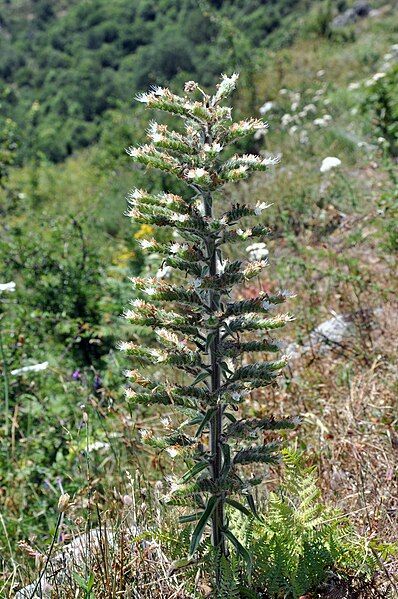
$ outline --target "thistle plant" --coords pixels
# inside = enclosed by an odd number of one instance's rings
[[[170,173],[188,185],[184,197],[165,192],[155,194],[137,188],[129,194],[129,216],[137,223],[169,228],[171,241],[145,240],[141,244],[146,250],[164,255],[164,264],[176,271],[172,279],[136,278],[131,281],[141,299],[134,300],[124,316],[134,325],[152,328],[157,339],[153,346],[144,347],[133,342],[122,342],[121,347],[135,361],[149,366],[161,364],[183,370],[183,385],[167,380],[152,380],[134,369],[126,372],[129,382],[126,394],[130,404],[149,406],[156,404],[175,408],[183,417],[171,431],[169,421],[164,436],[158,437],[144,430],[145,442],[183,457],[188,469],[167,497],[169,503],[180,506],[193,505],[194,513],[180,517],[180,521],[193,527],[189,555],[195,555],[207,528],[211,525],[211,542],[218,557],[215,575],[215,589],[220,583],[220,564],[234,547],[250,568],[250,555],[228,527],[227,510],[237,509],[249,517],[257,513],[252,493],[253,487],[261,482],[261,475],[245,477],[243,465],[278,463],[280,457],[279,442],[263,442],[265,431],[295,428],[296,418],[277,419],[270,415],[266,418],[238,419],[239,407],[253,390],[275,384],[276,377],[287,363],[286,356],[264,359],[280,352],[280,344],[271,335],[291,320],[290,314],[272,311],[288,298],[286,290],[271,294],[261,291],[251,299],[238,299],[239,287],[261,275],[267,262],[223,259],[227,246],[253,240],[263,242],[270,230],[261,222],[261,215],[267,207],[266,203],[230,205],[225,211],[225,198],[221,190],[227,183],[245,180],[255,171],[265,171],[277,162],[277,158],[246,154],[234,154],[228,146],[266,125],[262,120],[252,119],[232,123],[231,108],[222,104],[235,88],[238,75],[223,76],[214,95],[210,96],[193,81],[185,83],[185,96],[179,97],[166,88],[156,87],[136,98],[152,109],[159,109],[182,118],[183,124],[179,132],[163,124],[151,123],[148,130],[149,144],[127,149],[128,154],[138,163]],[[248,228],[244,222],[251,216],[256,224]],[[244,361],[251,353],[261,358]]]

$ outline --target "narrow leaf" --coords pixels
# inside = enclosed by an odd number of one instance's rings
[[[249,579],[250,579],[252,567],[252,560],[250,555],[247,550],[233,534],[230,530],[225,530],[224,533],[225,535],[235,547],[237,551],[238,555],[240,555],[245,562],[246,563],[247,571]]]
[[[192,535],[189,552],[190,556],[193,556],[197,549],[199,545],[206,525],[209,519],[212,515],[216,507],[220,500],[220,498],[215,496],[211,496],[209,500],[205,509]]]
[[[206,379],[208,378],[209,374],[206,372],[201,372],[195,379],[192,384],[192,386],[194,386]]]
[[[244,514],[249,517],[252,517],[252,514],[249,509],[244,506],[239,502],[233,499],[227,497],[226,502],[227,503]]]
[[[197,431],[195,434],[195,437],[199,437],[203,431],[206,425],[210,420],[215,412],[217,408],[213,408],[209,410],[208,410],[206,414],[205,414]]]
[[[179,522],[182,523],[188,523],[193,522],[198,520],[202,512],[198,512],[189,515],[181,516],[179,518]]]
[[[199,462],[196,464],[181,477],[180,483],[186,483],[196,475],[207,467],[208,467],[208,463],[206,462]]]

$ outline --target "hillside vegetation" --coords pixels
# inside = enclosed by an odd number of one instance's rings
[[[163,269],[160,255],[144,258],[138,241],[154,237],[163,242],[170,237],[149,226],[130,222],[124,215],[126,194],[133,187],[181,192],[180,183],[160,172],[147,172],[131,163],[123,148],[142,143],[151,117],[133,97],[154,83],[180,90],[185,80],[196,79],[208,90],[222,72],[240,71],[240,88],[233,100],[236,117],[261,116],[270,126],[240,144],[243,152],[280,155],[280,165],[226,191],[230,203],[272,203],[263,220],[274,231],[267,246],[252,249],[270,253],[267,275],[246,288],[241,299],[250,298],[259,286],[267,292],[287,288],[297,296],[288,303],[296,319],[287,329],[291,362],[279,387],[257,392],[243,410],[258,419],[270,414],[303,416],[302,426],[283,436],[289,451],[297,450],[307,468],[295,480],[297,497],[308,484],[314,501],[324,501],[323,521],[329,525],[331,505],[347,516],[365,556],[357,569],[367,582],[352,597],[395,597],[397,570],[389,543],[397,543],[398,440],[396,359],[397,313],[398,188],[397,167],[398,13],[393,3],[369,2],[373,12],[342,28],[331,25],[335,16],[350,7],[353,2],[251,0],[200,2],[192,0],[39,1],[15,0],[0,5],[0,283],[15,282],[15,292],[0,291],[0,378],[2,401],[0,455],[0,596],[13,597],[17,589],[35,579],[56,530],[58,495],[67,491],[74,500],[56,533],[59,543],[102,522],[117,532],[137,521],[142,539],[156,539],[162,551],[156,559],[182,559],[188,537],[176,535],[177,526],[158,498],[169,490],[164,471],[180,475],[178,462],[145,446],[139,431],[160,427],[160,414],[152,409],[131,410],[124,397],[122,371],[130,365],[116,348],[120,339],[138,340],[143,331],[127,329],[121,315],[133,296],[128,277],[154,275]],[[157,572],[151,557],[140,545],[132,567],[117,583],[143,589],[141,597],[204,597],[209,590],[204,567],[199,583],[188,568],[169,578],[166,570],[158,587],[150,586]],[[122,557],[113,562],[93,564],[59,591],[61,597],[92,597],[84,586],[93,574],[95,598],[108,597]],[[326,561],[335,574],[316,592],[290,577],[291,586],[269,591],[271,597],[300,597],[293,588],[330,598],[340,572]],[[284,480],[283,467],[274,466],[260,502]],[[274,496],[271,517],[287,515]],[[326,157],[338,158],[340,165],[320,169]],[[287,458],[285,470],[297,472],[296,458]],[[263,552],[264,572],[271,576],[269,557]],[[21,371],[22,367],[43,364],[42,369]],[[225,596],[240,596],[230,587]],[[256,528],[258,536],[272,533]],[[317,572],[311,580],[325,581]],[[146,331],[148,346],[154,340]]]

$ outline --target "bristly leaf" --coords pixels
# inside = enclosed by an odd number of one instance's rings
[[[181,477],[181,483],[186,483],[209,466],[208,462],[199,462],[188,471]]]
[[[193,532],[191,539],[190,548],[189,552],[190,556],[194,555],[200,543],[205,527],[207,523],[211,517],[216,507],[220,500],[220,498],[216,496],[212,496],[208,501],[207,505],[201,516],[199,521]]]
[[[252,559],[248,551],[233,534],[230,530],[225,530],[224,533],[227,538],[234,546],[237,551],[238,555],[245,561],[247,570],[248,578],[250,582],[252,567]]]

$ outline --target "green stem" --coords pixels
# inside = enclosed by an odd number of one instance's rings
[[[49,563],[55,543],[58,536],[58,532],[62,519],[63,513],[59,513],[56,526],[50,547],[47,556],[45,564],[41,572],[34,589],[31,597],[35,597],[36,591],[40,588],[40,596],[41,594],[41,581],[45,573]]]
[[[7,437],[9,430],[9,390],[8,369],[8,365],[5,353],[1,325],[0,327],[0,350],[3,366],[4,393],[4,403],[5,425],[5,434]]]
[[[352,207],[356,208],[357,206],[357,199],[356,194],[353,188],[348,179],[344,174],[339,171],[337,173],[338,175],[344,183],[349,192],[350,197],[352,202]]]

